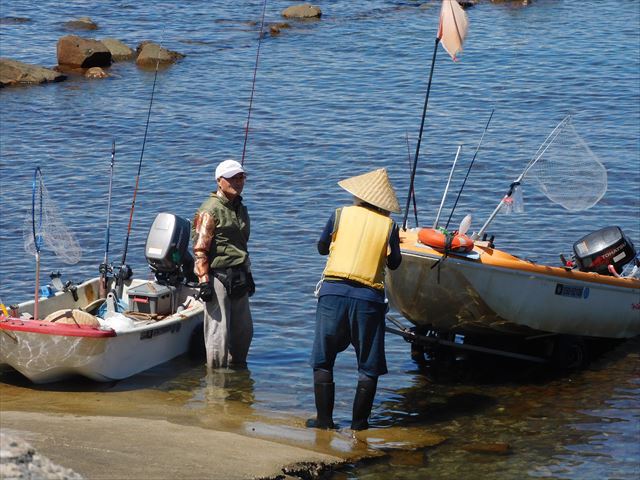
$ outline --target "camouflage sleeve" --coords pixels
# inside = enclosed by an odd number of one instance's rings
[[[209,252],[215,231],[215,218],[209,212],[203,211],[198,211],[194,218],[194,237],[193,248],[195,259],[194,271],[200,282],[209,282]]]

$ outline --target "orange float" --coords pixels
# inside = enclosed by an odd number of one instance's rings
[[[421,228],[418,233],[418,238],[420,242],[437,250],[459,253],[466,253],[471,251],[474,246],[474,241],[468,236],[454,232],[447,235],[440,230],[431,228]]]

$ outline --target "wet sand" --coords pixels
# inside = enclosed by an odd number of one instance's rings
[[[198,479],[208,478],[225,479],[274,478],[289,473],[293,475],[343,462],[344,458],[286,444],[227,432],[174,424],[166,421],[119,417],[79,416],[10,411],[1,414],[2,429],[31,443],[43,455],[89,479],[167,479],[171,478]]]
[[[238,479],[310,478],[336,465],[384,455],[385,446],[398,445],[395,441],[407,436],[407,429],[372,430],[354,433],[347,429],[334,432],[292,428],[287,426],[248,422],[246,435],[229,432],[175,424],[167,421],[124,417],[112,417],[9,411],[3,411],[0,420],[4,432],[23,439],[33,445],[39,453],[87,478],[96,479]],[[413,433],[412,447],[434,445],[444,441],[443,437],[422,431]]]
[[[99,384],[81,379],[42,386],[32,384],[10,369],[1,370],[0,397],[0,429],[25,440],[53,462],[76,471],[85,478],[108,479],[218,478],[223,479],[280,478],[284,475],[306,478],[342,463],[352,463],[362,459],[387,455],[390,450],[411,450],[436,445],[444,441],[444,437],[416,427],[391,427],[354,433],[345,425],[338,431],[323,431],[304,427],[308,411],[276,411],[257,408],[248,371],[209,371],[199,379],[205,368],[186,359],[179,359],[153,372],[147,372],[133,378],[110,384]],[[179,375],[173,380],[166,380],[162,373],[167,369]],[[180,365],[193,374],[184,377],[180,375]]]

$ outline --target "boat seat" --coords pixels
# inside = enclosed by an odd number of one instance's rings
[[[42,321],[63,324],[69,324],[84,325],[96,327],[100,326],[99,320],[93,315],[78,309],[61,309],[50,314]]]

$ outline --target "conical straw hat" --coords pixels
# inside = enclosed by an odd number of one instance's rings
[[[389,212],[399,213],[400,209],[398,201],[394,190],[390,182],[385,168],[381,168],[364,174],[348,178],[338,182],[338,185],[356,197],[372,205]]]

